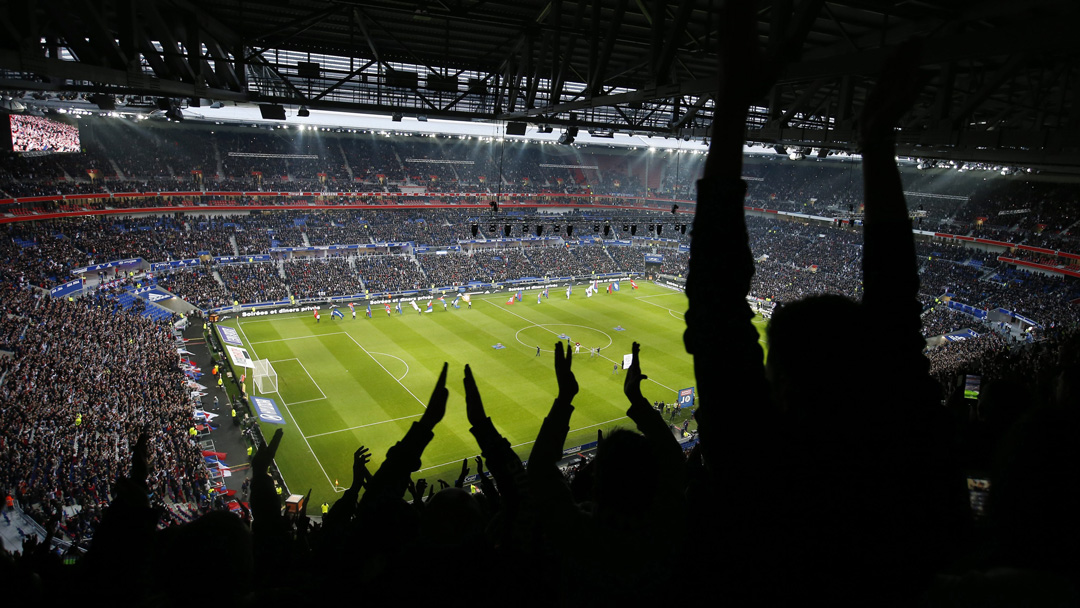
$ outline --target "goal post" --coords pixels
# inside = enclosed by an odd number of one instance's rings
[[[278,378],[276,373],[269,360],[264,359],[254,361],[253,378],[257,391],[261,394],[275,393],[278,389]]]

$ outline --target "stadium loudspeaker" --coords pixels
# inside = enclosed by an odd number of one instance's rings
[[[527,126],[525,122],[508,122],[506,126],[506,135],[524,136],[526,133],[526,128]]]
[[[505,237],[510,237],[512,228],[510,224],[506,224],[503,231]]]
[[[283,106],[275,104],[260,104],[259,107],[261,115],[264,120],[286,120],[286,115],[285,110]]]
[[[682,224],[680,228],[681,234],[683,234],[685,235],[687,230],[687,226],[686,224]]]
[[[566,229],[566,233],[568,237],[572,236],[573,231],[575,226],[571,225],[567,225]]]
[[[478,235],[478,230],[479,228],[477,224],[472,224],[471,229],[471,233],[474,238]]]
[[[300,106],[299,111],[298,109],[297,116],[300,117],[308,117],[310,116],[310,112],[306,106]]]
[[[543,225],[539,223],[536,227],[536,236],[538,237],[542,236],[543,230]]]
[[[637,230],[637,226],[635,225],[631,225],[630,228],[630,232],[632,236],[635,235],[636,235]]]
[[[662,224],[656,226],[656,231],[658,235],[662,233],[662,228],[663,228]]]
[[[389,87],[412,89],[416,89],[418,85],[418,74],[414,72],[389,69],[385,72],[385,84]]]
[[[110,95],[98,94],[92,95],[91,101],[97,105],[100,110],[111,111],[116,109],[116,101],[114,97]]]
[[[611,231],[611,226],[606,224],[605,225],[603,231],[605,237],[609,236],[609,235]]]
[[[321,78],[321,65],[317,62],[297,62],[297,76],[301,78],[316,79]]]

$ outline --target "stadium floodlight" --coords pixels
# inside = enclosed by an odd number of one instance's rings
[[[278,380],[277,375],[269,360],[265,359],[253,361],[254,366],[253,375],[254,381],[257,391],[261,394],[276,393],[278,390]]]
[[[601,224],[597,223],[595,224],[594,225],[594,233],[599,233],[600,231],[600,225]]]
[[[626,232],[630,230],[629,225],[627,224],[623,224],[622,229],[623,232]]]
[[[497,228],[496,224],[493,223],[489,225],[489,232],[491,233],[495,233],[497,229]]]

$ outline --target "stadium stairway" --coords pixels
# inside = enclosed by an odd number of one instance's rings
[[[216,139],[211,138],[211,145],[213,152],[215,162],[216,170],[218,176],[224,176],[225,174],[223,162]]]
[[[114,159],[110,156],[108,160],[112,167],[118,179],[123,180],[128,179],[125,175],[121,170],[119,166]]]
[[[338,144],[338,148],[342,158],[342,166],[345,170],[349,177],[350,182],[355,180],[355,176],[348,161],[348,157],[339,140]]]

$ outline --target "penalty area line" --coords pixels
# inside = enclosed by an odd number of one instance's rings
[[[282,402],[282,404],[288,414],[297,430],[305,442],[312,456],[325,476],[328,483],[335,492],[338,492],[337,485],[332,481],[323,465],[315,453],[302,430],[297,423],[295,418],[279,391],[273,391],[278,395]],[[257,359],[257,354],[248,339],[239,323],[238,328],[240,332],[244,337],[244,341],[248,341],[248,346]]]

